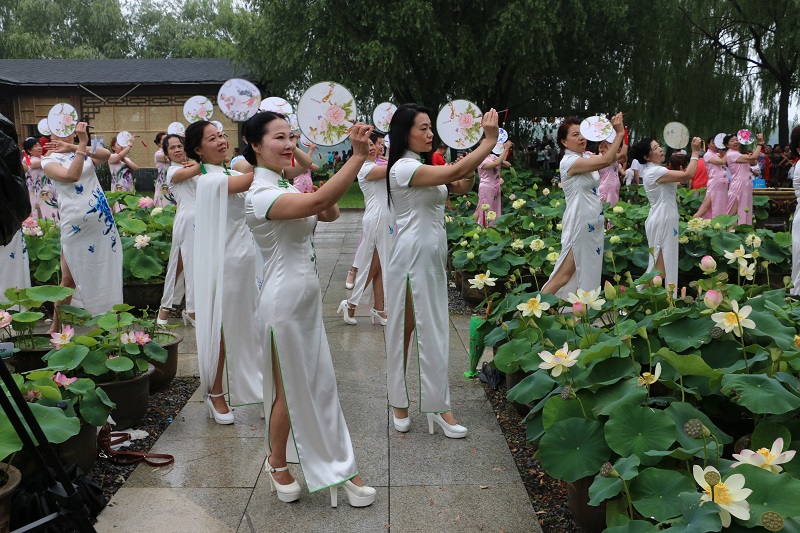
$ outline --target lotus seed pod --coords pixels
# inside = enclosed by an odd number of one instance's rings
[[[566,401],[570,399],[573,395],[573,390],[571,386],[567,385],[566,385],[562,390],[560,395],[562,400]]]
[[[721,477],[719,473],[715,471],[709,471],[704,474],[704,479],[709,485],[709,486],[713,487],[721,483]]]
[[[715,339],[719,338],[723,333],[723,329],[718,326],[715,326],[711,328],[710,332],[710,336]]]
[[[691,438],[697,439],[702,438],[703,434],[703,423],[698,419],[689,419],[684,425],[684,432]]]
[[[779,531],[783,529],[785,524],[783,517],[779,513],[770,511],[762,514],[761,519],[762,524],[764,528],[771,532],[775,532]]]
[[[611,477],[611,472],[613,468],[612,464],[609,462],[605,462],[601,467],[600,472],[599,472],[601,476],[606,478]]]

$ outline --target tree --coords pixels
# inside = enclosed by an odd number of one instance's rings
[[[800,0],[773,0],[769,2],[759,2],[735,0],[702,0],[683,0],[681,8],[687,19],[704,41],[707,47],[721,55],[720,61],[734,61],[745,67],[748,75],[754,76],[760,93],[762,106],[767,122],[774,123],[775,115],[774,100],[778,95],[778,122],[779,140],[783,145],[789,141],[789,108],[791,96],[800,93],[800,75],[797,70],[800,65]]]

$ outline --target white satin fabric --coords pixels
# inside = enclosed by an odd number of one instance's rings
[[[229,405],[239,405],[262,402],[262,355],[255,318],[256,304],[255,247],[252,235],[244,220],[244,194],[229,195],[227,191],[228,176],[221,166],[204,164],[206,172],[197,179],[197,193],[196,210],[204,215],[195,219],[194,261],[196,312],[196,334],[201,383],[201,389],[205,395],[210,392],[218,368],[220,340],[224,337],[226,360],[226,376],[223,380],[223,387],[227,389]]]
[[[410,186],[413,175],[423,164],[418,154],[409,151],[388,171],[396,223],[396,234],[388,265],[384,272],[387,287],[388,319],[386,334],[388,396],[390,406],[398,408],[409,408],[409,400],[403,364],[404,353],[404,323],[406,306],[413,306],[420,378],[419,404],[421,412],[444,412],[451,411],[448,376],[449,348],[449,319],[446,268],[447,242],[444,218],[444,205],[447,195],[447,186],[416,187]],[[411,292],[412,301],[406,301],[407,289]],[[409,349],[409,362],[413,359]]]
[[[365,202],[365,210],[362,221],[362,238],[359,250],[364,250],[365,261],[360,267],[355,279],[353,291],[348,302],[356,307],[365,293],[367,279],[371,268],[374,253],[376,249],[381,268],[385,270],[389,260],[394,235],[395,217],[388,205],[385,180],[370,181],[365,178],[376,165],[375,161],[366,161],[358,175],[358,182],[363,194]],[[386,295],[386,275],[383,279],[384,296]],[[383,311],[386,307],[386,298],[384,297],[384,308],[377,311]]]
[[[20,230],[6,246],[0,246],[0,301],[8,300],[5,296],[5,291],[10,288],[24,289],[31,286],[28,254],[23,232]]]
[[[792,224],[792,279],[793,287],[790,294],[800,295],[800,163],[796,163],[790,171],[789,177],[793,184],[794,191],[797,199],[797,205]]]
[[[679,263],[679,256],[678,229],[680,216],[676,199],[678,182],[659,183],[656,181],[666,173],[668,169],[654,163],[647,163],[640,172],[640,179],[650,203],[650,210],[645,223],[646,234],[648,241],[648,248],[652,250],[649,260],[647,272],[653,271],[656,260],[661,254],[664,264],[664,286],[666,287],[671,283],[676,284],[673,293],[677,294],[677,287]]]
[[[174,221],[171,247],[161,304],[161,308],[168,309],[180,303],[184,295],[186,296],[186,312],[195,313],[194,280],[194,254],[195,218],[197,177],[190,178],[177,183],[172,183],[172,178],[178,169],[183,168],[181,164],[172,162],[165,172],[165,182],[168,186],[177,205],[177,209]],[[182,259],[183,270],[181,277],[177,276],[179,258]]]
[[[267,218],[271,206],[282,194],[301,194],[276,172],[257,166],[254,180],[245,203],[247,222],[265,259],[263,288],[259,296],[258,320],[262,334],[265,411],[268,422],[275,393],[271,370],[273,351],[278,362],[292,431],[287,444],[287,457],[290,462],[300,462],[308,488],[312,492],[342,483],[358,474],[350,436],[339,402],[337,385],[331,355],[323,322],[321,292],[313,243],[313,234],[317,221],[317,216],[291,220],[271,220]],[[268,423],[266,448],[270,449]]]
[[[76,297],[90,314],[97,315],[111,311],[113,306],[122,303],[122,275],[123,249],[111,210],[97,178],[92,160],[85,157],[79,182],[67,182],[51,179],[57,193],[60,222],[62,255],[68,265],[76,286]],[[42,167],[47,171],[48,165],[57,164],[68,169],[77,154],[63,154],[50,152],[42,161]]]
[[[602,268],[604,241],[604,219],[602,203],[599,195],[600,175],[597,171],[569,176],[568,171],[578,159],[587,155],[566,150],[560,164],[560,170],[566,205],[565,212],[562,220],[561,251],[553,270],[550,279],[558,272],[571,249],[575,266],[575,272],[568,282],[555,293],[560,299],[567,300],[569,293],[575,293],[579,290],[590,291],[600,287]]]

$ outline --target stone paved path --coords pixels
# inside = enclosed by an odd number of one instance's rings
[[[258,406],[237,407],[234,426],[219,426],[207,418],[207,410],[196,392],[151,451],[171,453],[177,458],[173,466],[154,468],[143,464],[138,467],[99,517],[97,532],[152,533],[183,532],[213,533],[308,532],[435,532],[542,532],[498,423],[480,384],[462,377],[468,361],[469,317],[451,316],[450,380],[454,414],[470,431],[468,438],[457,440],[446,439],[441,432],[429,436],[425,416],[412,404],[412,431],[402,435],[390,427],[385,376],[385,352],[383,327],[371,324],[367,316],[368,305],[359,306],[357,326],[346,325],[335,313],[338,303],[348,295],[343,283],[359,239],[361,212],[348,211],[337,222],[319,225],[315,244],[323,289],[323,314],[335,366],[341,404],[353,440],[358,467],[365,482],[377,488],[377,501],[369,508],[350,508],[341,489],[338,508],[331,509],[328,492],[304,493],[299,501],[285,505],[270,493],[268,480],[262,466],[266,458],[265,425]],[[198,375],[194,334],[187,330],[182,344],[178,375]],[[306,491],[299,465],[289,467]],[[409,371],[409,387],[417,387],[417,378]]]

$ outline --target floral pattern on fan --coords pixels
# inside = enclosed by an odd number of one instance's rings
[[[310,141],[320,145],[332,146],[344,141],[348,134],[350,128],[356,121],[357,111],[353,97],[347,89],[333,82],[323,82],[313,86],[306,91],[301,98],[298,107],[298,119],[300,128]]]
[[[168,134],[175,135],[184,136],[185,132],[185,127],[182,123],[178,122],[171,122],[167,128]]]
[[[584,119],[580,125],[580,132],[587,140],[596,142],[599,141],[606,140],[614,131],[612,124],[606,117],[599,115]]]
[[[378,105],[375,109],[373,115],[373,121],[376,128],[383,132],[388,132],[392,118],[398,107],[389,102],[385,102]]]
[[[439,135],[445,143],[453,148],[469,148],[475,145],[480,139],[482,132],[482,127],[481,123],[482,113],[480,109],[472,103],[466,100],[456,100],[447,103],[438,114],[437,121],[437,127]]]
[[[246,80],[238,78],[234,78],[225,82],[218,92],[217,103],[224,114],[233,120],[239,122],[243,122],[253,116],[258,110],[259,105],[261,101],[261,96],[256,86]]]
[[[130,132],[126,131],[121,131],[117,136],[117,142],[120,146],[125,147],[132,146],[134,137]]]
[[[742,129],[737,132],[737,137],[741,145],[742,144],[747,145],[753,142],[753,136],[752,132],[746,129]]]
[[[184,104],[183,111],[184,116],[189,123],[192,123],[203,120],[209,120],[213,114],[213,104],[209,99],[204,96],[193,96]]]
[[[262,101],[259,109],[263,111],[270,111],[282,114],[288,118],[293,112],[291,104],[281,97],[269,97]]]
[[[48,125],[51,133],[59,137],[69,137],[75,133],[79,119],[76,110],[70,104],[60,103],[53,106],[48,114]]]
[[[48,136],[51,135],[51,132],[48,125],[48,121],[47,118],[43,118],[45,119],[40,120],[37,126],[37,128],[40,134],[44,136]]]

